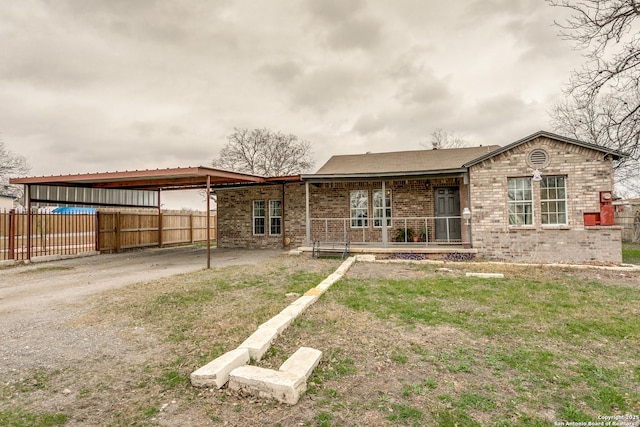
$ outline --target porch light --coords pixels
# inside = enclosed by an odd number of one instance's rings
[[[470,225],[471,212],[469,208],[467,207],[466,206],[463,210],[462,215],[466,222],[466,225]]]
[[[533,175],[532,179],[535,183],[536,182],[542,181],[542,177],[541,172],[537,169],[533,171]]]

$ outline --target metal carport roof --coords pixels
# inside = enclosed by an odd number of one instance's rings
[[[10,179],[10,184],[22,184],[26,186],[27,212],[31,212],[30,185],[44,185],[70,187],[98,188],[159,191],[164,190],[203,189],[209,189],[213,186],[229,186],[264,183],[272,180],[264,177],[199,166],[195,167],[110,172],[15,178]],[[210,268],[210,218],[207,214],[207,268]],[[210,212],[210,198],[207,196],[207,212]],[[158,209],[160,209],[160,201],[158,196]],[[32,221],[27,221],[29,227]],[[58,198],[55,202],[62,202]],[[49,201],[40,199],[37,201]],[[29,230],[27,236],[31,235]]]

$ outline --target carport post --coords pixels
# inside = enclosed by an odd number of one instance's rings
[[[210,245],[211,241],[210,231],[211,221],[210,216],[211,218],[210,211],[210,189],[211,179],[210,175],[207,175],[206,196],[206,224],[207,228],[206,232],[207,246],[207,269],[210,269],[211,261],[211,252]]]
[[[26,255],[27,257],[27,261],[31,261],[31,245],[32,241],[31,236],[32,227],[31,222],[31,192],[30,190],[31,186],[27,184],[26,188],[27,214],[27,251]]]

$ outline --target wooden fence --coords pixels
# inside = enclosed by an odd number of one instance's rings
[[[98,212],[98,247],[101,252],[117,252],[128,249],[156,246],[160,247],[166,245],[186,244],[206,241],[206,212],[163,212],[159,214],[155,213],[135,212]],[[211,217],[211,240],[215,242],[217,234],[217,225],[216,216],[214,213]]]
[[[623,226],[622,239],[625,242],[640,243],[640,205],[629,205],[631,206],[626,206],[622,212],[617,212],[615,221],[617,225]]]
[[[168,245],[187,244],[206,241],[206,212],[200,212],[125,212],[99,212],[95,214],[80,213],[68,214],[33,212],[29,217],[26,212],[4,211],[0,210],[0,261],[11,260],[18,261],[29,260],[34,257],[56,255],[75,255],[90,251],[115,252],[136,248]],[[211,217],[211,241],[216,241],[216,217],[214,213]],[[31,219],[29,236],[29,218]]]

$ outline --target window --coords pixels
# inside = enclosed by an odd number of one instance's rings
[[[269,209],[270,231],[270,235],[277,235],[281,234],[282,230],[281,231],[282,210],[281,201],[277,200],[270,200],[269,203]]]
[[[533,211],[532,188],[532,183],[531,178],[508,178],[508,203],[509,225],[533,225]]]
[[[350,191],[350,206],[351,228],[363,228],[368,226],[368,192],[364,190]]]
[[[549,176],[543,178],[540,184],[541,221],[542,225],[567,225],[566,180],[564,176]]]
[[[265,200],[255,200],[253,203],[253,235],[265,235]]]
[[[392,206],[391,199],[391,190],[385,190],[384,204],[383,201],[383,190],[373,190],[373,199],[374,221],[374,227],[382,227],[383,221],[383,217],[386,216],[386,221],[387,227],[391,226],[392,211],[391,206]]]

